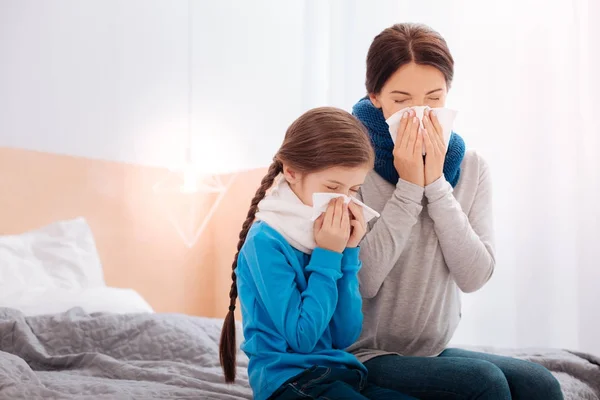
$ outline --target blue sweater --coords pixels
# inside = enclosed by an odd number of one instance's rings
[[[314,365],[342,368],[353,368],[366,372],[364,366],[352,355],[343,350],[358,340],[362,326],[362,305],[357,274],[360,267],[359,248],[348,248],[342,254],[318,248],[310,256],[291,247],[281,235],[267,224],[259,221],[252,226],[239,256],[236,271],[239,297],[241,304],[245,342],[241,346],[250,359],[248,368],[250,384],[257,400],[265,400],[288,380]]]

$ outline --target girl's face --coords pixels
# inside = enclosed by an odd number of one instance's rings
[[[333,167],[317,172],[306,174],[300,173],[284,165],[284,174],[287,181],[294,192],[305,205],[312,206],[312,197],[314,193],[325,192],[338,193],[350,196],[355,196],[363,183],[367,175],[371,168],[367,165],[359,167]]]
[[[369,94],[370,99],[376,108],[381,108],[386,119],[403,108],[417,106],[444,107],[448,90],[445,78],[442,72],[433,66],[425,65],[419,65],[412,62],[401,67],[387,80],[380,93],[376,94],[373,93]]]

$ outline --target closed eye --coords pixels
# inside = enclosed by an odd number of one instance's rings
[[[333,187],[327,186],[326,185],[327,189],[334,191],[338,189],[340,187]]]

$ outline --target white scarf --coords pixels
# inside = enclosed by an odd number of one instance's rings
[[[314,238],[314,223],[311,219],[313,214],[313,208],[304,204],[292,190],[282,174],[276,179],[276,183],[269,194],[258,204],[258,211],[255,219],[263,221],[282,235],[291,246],[300,251],[306,254],[311,254],[316,246]]]
[[[347,205],[351,201],[358,205],[362,210],[364,219],[368,223],[371,219],[380,217],[380,214],[355,198],[336,193],[313,193],[313,207],[305,205],[292,190],[284,176],[280,175],[271,191],[258,205],[258,211],[255,219],[263,221],[282,235],[291,246],[306,254],[311,254],[316,246],[314,238],[314,222],[320,214],[326,211],[331,199],[344,196],[344,201]]]

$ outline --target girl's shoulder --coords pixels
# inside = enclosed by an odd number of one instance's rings
[[[282,250],[290,246],[282,235],[276,230],[263,221],[258,220],[253,223],[244,242],[244,247],[250,247],[270,248]]]
[[[289,264],[295,264],[296,257],[292,248],[281,234],[266,223],[262,221],[255,221],[251,227],[244,243],[240,251],[238,262],[238,268],[242,269],[259,270],[264,273],[274,266],[280,267],[282,263]]]

